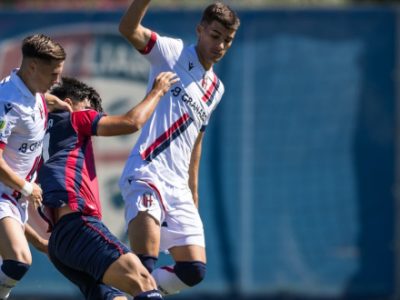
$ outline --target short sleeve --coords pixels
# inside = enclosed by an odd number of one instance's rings
[[[89,109],[91,110],[86,110],[74,112],[72,113],[71,118],[72,124],[74,128],[78,133],[82,135],[87,136],[97,135],[97,126],[99,121],[104,115],[105,114]]]
[[[12,133],[17,123],[20,118],[13,104],[9,103],[0,103],[0,149],[4,149],[6,144],[8,143],[8,140]]]
[[[168,37],[161,36],[154,32],[153,31],[151,37],[146,47],[140,53],[145,54],[145,58],[148,59],[151,64],[158,64],[167,62],[170,66],[176,61],[177,61],[183,49],[184,45],[182,40]]]

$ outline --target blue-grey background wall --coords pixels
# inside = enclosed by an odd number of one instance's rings
[[[396,11],[392,8],[370,8],[363,9],[239,11],[242,24],[230,52],[215,68],[226,87],[225,97],[213,115],[204,143],[200,182],[200,210],[204,221],[208,251],[208,272],[206,280],[198,287],[175,298],[195,297],[206,294],[222,298],[232,295],[249,298],[273,296],[281,294],[308,297],[337,299],[355,297],[362,299],[384,299],[393,296],[395,287],[395,191],[396,59]],[[107,73],[93,67],[101,58],[105,44],[127,49],[128,57],[140,65],[141,59],[118,34],[117,30],[122,11],[110,12],[27,12],[0,12],[0,72],[4,76],[20,63],[16,56],[21,38],[33,32],[43,32],[58,38],[67,45],[66,50],[77,54],[68,57],[65,74],[87,79],[100,77],[105,80],[145,83],[148,69],[136,72],[110,67]],[[45,257],[35,252],[33,266],[26,277],[14,291],[15,298],[38,294],[41,298],[62,293],[79,300],[76,289],[54,270]],[[160,33],[180,37],[189,43],[195,42],[195,26],[201,11],[149,11],[144,24]],[[118,199],[118,191],[107,190],[102,197],[104,202],[114,199],[122,219],[123,212]],[[122,51],[111,51],[111,58],[121,55]],[[125,146],[120,140],[118,148]],[[74,40],[79,40],[80,50]],[[80,55],[89,49],[88,55]]]

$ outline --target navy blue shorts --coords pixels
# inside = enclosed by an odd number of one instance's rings
[[[80,288],[86,299],[112,299],[116,296],[123,295],[120,291],[102,283],[103,276],[108,267],[122,255],[130,251],[122,242],[117,239],[101,221],[94,217],[84,216],[80,213],[72,213],[62,217],[55,225],[49,240],[49,257],[57,269]]]

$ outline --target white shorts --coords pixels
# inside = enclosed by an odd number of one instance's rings
[[[152,183],[139,180],[129,182],[126,181],[122,189],[122,193],[125,203],[125,219],[127,228],[130,221],[136,217],[139,211],[146,211],[161,224],[161,228],[160,251],[166,251],[174,246],[197,245],[205,248],[205,242],[203,225],[197,209],[194,204],[192,194],[189,188],[181,189],[176,188],[163,183]]]
[[[15,219],[19,222],[24,226],[28,219],[28,201],[21,199],[17,202],[16,200],[9,198],[11,199],[8,199],[4,198],[6,197],[0,196],[0,219],[2,219],[6,217],[10,217]]]

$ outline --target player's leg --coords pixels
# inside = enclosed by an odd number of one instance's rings
[[[103,278],[103,282],[116,287],[121,290],[125,291],[129,294],[133,296],[135,300],[144,299],[162,299],[162,297],[158,290],[155,282],[153,278],[135,254],[131,253],[127,253],[122,255],[115,261],[109,267],[104,274]]]
[[[0,299],[7,299],[8,296],[11,290],[23,277],[29,269],[31,264],[32,258],[28,243],[25,236],[23,225],[26,221],[27,217],[27,211],[26,206],[23,207],[13,203],[8,199],[0,198],[0,256],[2,256],[2,263],[0,269]]]
[[[0,299],[7,299],[8,296],[11,290],[23,277],[29,269],[32,259],[28,243],[25,237],[23,227],[21,223],[15,219],[10,217],[6,217],[1,219],[0,220],[0,237],[1,241],[0,246],[0,254],[3,260],[0,269]]]
[[[157,261],[160,244],[160,227],[164,214],[164,209],[163,200],[159,190],[155,184],[151,184],[141,181],[128,181],[122,188],[122,192],[125,202],[125,217],[128,229],[128,233],[131,249],[138,256],[142,263],[151,274]]]
[[[48,249],[50,258],[55,267],[68,279],[76,285],[77,285],[87,300],[94,300],[98,299],[115,300],[117,299],[126,300],[124,293],[114,288],[103,283],[97,277],[90,275],[90,271],[95,272],[102,267],[102,261],[97,260],[102,256],[99,250],[107,248],[108,244],[104,245],[105,238],[99,235],[95,226],[91,226],[87,220],[80,213],[73,213],[64,216],[56,223],[50,236]]]
[[[160,244],[160,229],[159,222],[151,215],[148,212],[140,211],[134,219],[129,223],[128,228],[128,234],[131,248],[134,253],[138,255],[139,259],[149,272],[153,271],[158,256]]]
[[[97,282],[94,278],[84,272],[73,269],[67,266],[62,262],[49,250],[49,255],[53,264],[57,269],[60,272],[69,280],[78,286],[85,298],[85,299],[90,300],[102,299],[107,300],[127,300],[127,297],[123,295],[120,291],[105,284]]]
[[[112,286],[135,297],[135,299],[160,299],[162,298],[159,292],[155,290],[156,286],[154,280],[135,255],[129,251],[127,247],[117,239],[101,221],[93,217],[82,216],[81,214],[72,213],[62,217],[55,226],[49,242],[49,252],[53,261],[60,261],[65,265],[74,270],[78,270],[90,276],[97,283],[103,283],[108,286]]]
[[[161,235],[160,248],[162,251],[168,249],[176,263],[172,266],[164,266],[154,270],[152,274],[156,281],[159,290],[166,294],[173,294],[187,288],[192,287],[199,283],[204,279],[206,271],[206,258],[204,234],[203,225],[196,207],[194,206],[190,190],[186,189],[181,191],[173,191],[174,195],[169,195],[170,199],[176,198],[174,210],[171,210],[166,216],[161,231]]]
[[[190,245],[186,246],[179,246],[168,249],[175,261],[175,265],[169,266],[163,266],[154,270],[152,274],[156,281],[159,290],[165,295],[174,294],[180,291],[194,286],[200,283],[204,279],[206,272],[206,267],[205,248],[197,245]]]

